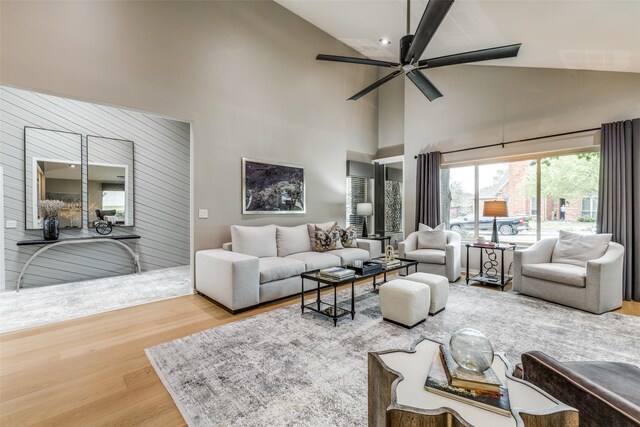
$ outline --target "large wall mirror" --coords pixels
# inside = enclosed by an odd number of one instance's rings
[[[80,134],[29,127],[25,127],[25,181],[26,229],[41,229],[43,219],[38,207],[38,202],[42,200],[61,200],[66,203],[60,214],[60,228],[82,228],[82,138]]]
[[[133,141],[93,136],[87,136],[88,172],[87,190],[88,198],[88,227],[93,228],[98,220],[105,220],[116,226],[134,226],[134,182],[133,178],[134,170],[134,146]]]

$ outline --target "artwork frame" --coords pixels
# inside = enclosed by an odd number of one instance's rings
[[[241,196],[242,214],[249,215],[259,214],[263,215],[280,214],[296,215],[295,214],[306,214],[306,178],[304,166],[288,163],[269,161],[242,157],[242,192]]]

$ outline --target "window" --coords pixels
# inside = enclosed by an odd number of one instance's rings
[[[359,235],[361,236],[364,219],[364,217],[356,215],[356,207],[358,203],[370,202],[369,194],[371,193],[371,182],[374,181],[370,178],[352,176],[347,178],[346,189],[347,198],[346,203],[346,219],[347,225],[354,225]],[[373,229],[373,224],[368,223],[368,229]]]
[[[582,197],[582,205],[581,216],[583,221],[587,222],[587,220],[595,220],[597,212],[597,207],[598,199],[594,195],[589,197]]]
[[[473,166],[447,169],[442,169],[441,176],[441,216],[446,224],[447,228],[458,232],[464,237],[473,238],[474,234],[474,224],[475,218],[474,214],[475,186],[475,168]]]
[[[441,169],[441,191],[442,217],[448,228],[459,232],[468,241],[480,236],[490,239],[492,232],[493,218],[482,216],[484,202],[490,200],[503,200],[507,202],[508,217],[496,218],[500,240],[517,243],[534,242],[542,238],[557,236],[560,229],[585,234],[594,233],[594,223],[597,213],[597,200],[600,158],[598,152],[585,152],[576,154],[534,158],[525,160]],[[474,215],[474,206],[478,207],[479,213]],[[540,188],[538,188],[538,173],[540,173]],[[541,197],[537,200],[538,190]]]

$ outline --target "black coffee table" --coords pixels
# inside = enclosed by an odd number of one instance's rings
[[[417,261],[408,259],[396,258],[400,260],[400,264],[368,274],[358,275],[360,274],[341,279],[334,279],[319,275],[319,269],[301,273],[301,312],[304,313],[305,308],[333,319],[335,327],[339,318],[350,314],[353,320],[355,316],[355,310],[354,287],[356,281],[373,277],[373,283],[374,289],[387,281],[387,273],[405,268],[408,275],[410,267],[414,266],[417,272]],[[337,300],[337,287],[349,283],[351,284],[351,290],[350,307],[346,308],[339,306]],[[316,281],[317,285],[315,300],[305,304],[304,279]],[[321,300],[320,293],[321,284],[333,287],[334,292],[333,305]],[[381,282],[376,282],[376,277],[383,274],[385,279]]]

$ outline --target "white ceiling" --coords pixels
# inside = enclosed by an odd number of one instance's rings
[[[518,57],[484,62],[480,64],[509,66],[632,72],[640,72],[640,0],[456,0],[422,58],[436,57],[449,54],[522,42],[522,47]],[[399,55],[398,41],[406,32],[406,0],[275,0],[283,6],[369,58],[396,61]],[[413,33],[427,4],[427,0],[411,0],[411,33]],[[391,41],[390,45],[382,46],[378,40],[387,36]],[[333,52],[317,52],[329,54]]]

